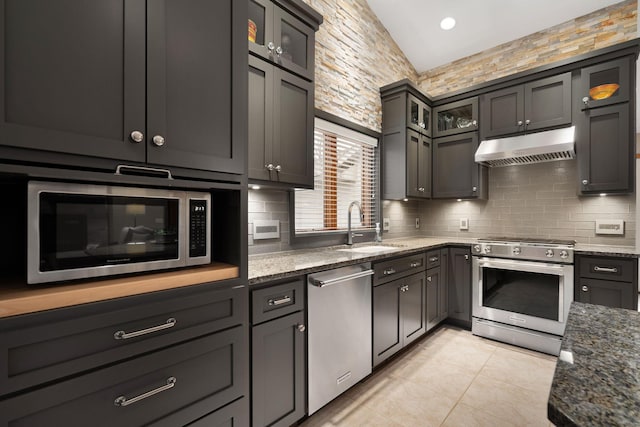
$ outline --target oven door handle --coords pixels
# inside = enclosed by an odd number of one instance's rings
[[[537,262],[517,261],[507,261],[491,258],[478,258],[478,266],[481,268],[491,268],[540,273],[557,275],[561,276],[565,274],[565,269],[567,265],[561,264],[554,264]]]

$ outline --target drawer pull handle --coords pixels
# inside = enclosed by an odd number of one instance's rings
[[[297,330],[300,332],[305,332],[306,328],[307,327],[303,324],[297,324]]]
[[[290,296],[285,295],[284,297],[278,299],[274,298],[268,300],[268,305],[271,306],[277,306],[291,302],[292,300]]]
[[[174,387],[177,381],[175,377],[170,377],[166,379],[166,384],[152,390],[146,392],[130,399],[128,399],[124,396],[117,397],[114,401],[115,406],[124,407],[128,406],[137,402],[145,399],[154,395],[170,389]]]
[[[420,266],[421,264],[421,262],[417,261],[416,262],[412,262],[410,265],[411,268],[415,268]]]
[[[612,273],[616,273],[618,272],[618,268],[612,267],[605,267],[595,266],[594,269],[594,271],[599,272]]]
[[[388,275],[396,273],[396,270],[392,268],[388,268],[390,269],[385,269],[383,272],[384,275]]]
[[[436,256],[437,257],[433,257],[429,258],[429,262],[437,262],[439,258]]]
[[[132,332],[127,332],[120,330],[114,333],[114,339],[119,340],[128,339],[171,328],[175,326],[177,322],[175,318],[170,318],[163,324]]]

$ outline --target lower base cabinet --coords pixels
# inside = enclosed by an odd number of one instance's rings
[[[426,272],[426,285],[427,289],[426,298],[426,317],[427,331],[432,329],[448,317],[449,298],[447,274],[448,270],[448,249],[442,249],[438,251],[431,251],[427,253],[427,259],[438,259],[437,267],[428,268]]]
[[[426,294],[426,282],[424,272],[409,276],[373,287],[373,366],[377,365],[426,332],[425,310]]]
[[[186,425],[210,412],[212,408],[219,408],[241,396],[246,372],[243,361],[246,357],[245,333],[242,326],[233,328],[155,352],[0,402],[0,426],[5,427],[63,425],[67,427],[105,426],[139,426],[144,425],[165,426]],[[191,408],[195,401],[199,408]]]
[[[471,250],[467,247],[449,247],[449,260],[447,281],[448,283],[448,301],[449,305],[448,314],[448,322],[452,323],[465,328],[470,328],[472,319],[471,306],[472,289],[471,278]]]
[[[241,427],[249,425],[249,421],[248,398],[242,398],[195,421],[186,425],[185,427]],[[169,424],[172,425],[181,425],[179,424]]]
[[[638,310],[638,260],[634,258],[628,258],[609,256],[592,256],[577,254],[575,260],[574,300],[581,302],[607,306],[615,308],[622,308],[634,310]]]
[[[251,425],[255,427],[288,427],[305,416],[306,410],[306,333],[304,304],[305,282],[301,279],[293,281],[268,285],[252,291],[251,295],[252,305],[251,353],[252,379],[252,409]]]

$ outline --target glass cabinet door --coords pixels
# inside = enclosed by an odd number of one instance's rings
[[[431,128],[430,124],[431,118],[431,110],[427,105],[416,97],[408,93],[407,100],[407,110],[408,114],[407,121],[407,127],[417,131],[426,136],[431,136]]]
[[[273,4],[267,0],[249,0],[248,15],[248,32],[249,50],[258,55],[268,59],[270,52],[267,46],[270,42],[274,46],[272,26],[273,28]]]
[[[629,101],[630,87],[630,66],[628,57],[617,60],[584,68],[581,71],[581,81],[582,91],[580,95],[582,103],[584,104],[583,109],[587,109]]]
[[[434,133],[436,137],[456,134],[478,130],[478,102],[477,97],[456,102],[433,108],[434,118]]]
[[[292,15],[285,11],[276,7],[274,10],[275,25],[274,29],[275,47],[272,53],[274,59],[277,63],[299,75],[313,81],[314,43],[314,30]]]

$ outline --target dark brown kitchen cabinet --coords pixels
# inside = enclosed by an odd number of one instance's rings
[[[480,132],[483,140],[496,137],[569,125],[572,121],[571,110],[571,72],[533,81],[525,84],[507,88],[481,95],[480,100]]]
[[[580,103],[583,110],[595,108],[630,101],[635,87],[635,79],[631,81],[631,76],[635,74],[635,59],[628,57],[623,58],[587,67],[581,69],[580,76],[580,83],[581,90],[579,96]],[[604,85],[611,85],[612,83],[619,86],[614,92],[608,96],[598,94],[598,89]]]
[[[435,138],[433,142],[432,165],[433,169],[432,198],[486,198],[488,189],[487,178],[487,168],[475,162],[474,156],[478,146],[478,137],[477,132],[469,132],[464,134],[441,138]]]
[[[245,43],[247,3],[229,0],[213,2],[201,0],[186,2],[175,0],[143,1],[99,0],[88,3],[57,0],[1,0],[0,7],[3,12],[0,33],[4,34],[0,57],[0,99],[0,139],[2,145],[26,149],[34,149],[68,154],[56,157],[56,162],[81,162],[70,155],[80,155],[119,161],[243,174],[245,150],[243,146],[246,82],[234,78],[246,65]]]
[[[449,247],[449,258],[447,282],[448,292],[448,301],[449,305],[448,312],[448,321],[463,327],[471,328],[471,299],[472,295],[471,268],[471,250],[467,247]]]
[[[249,0],[249,18],[255,25],[255,40],[249,39],[249,51],[265,59],[301,76],[310,81],[314,79],[315,33],[322,18],[313,10],[301,2],[290,2],[286,1],[274,3],[268,0]],[[293,9],[294,13],[308,15],[314,23],[310,23],[309,17],[305,22],[283,8]]]
[[[416,339],[423,335],[426,331],[425,306],[427,289],[424,272],[422,272],[373,287],[373,365],[376,366]]]
[[[583,111],[577,130],[576,146],[578,166],[578,186],[580,194],[620,193],[633,192],[635,139],[634,137],[635,127],[630,124],[629,103],[622,103]]]
[[[428,260],[436,254],[440,262],[437,266],[427,269],[426,274],[426,324],[427,330],[431,330],[441,322],[448,317],[449,297],[447,287],[447,282],[448,248],[435,251],[430,251],[427,255]]]
[[[458,101],[435,107],[432,109],[434,123],[433,124],[433,137],[440,137],[459,134],[478,130],[478,98],[474,97],[467,99]]]
[[[314,88],[313,83],[297,77],[255,57],[249,56],[249,119],[248,123],[249,149],[249,179],[281,183],[302,188],[313,188],[313,111]]]
[[[252,420],[251,425],[255,427],[270,426],[290,426],[305,415],[306,390],[306,361],[307,357],[305,339],[306,333],[304,305],[304,283],[301,279],[295,281],[271,285],[252,291],[253,323],[251,334],[252,350]]]
[[[235,282],[197,285],[192,287],[137,296],[8,318],[0,320],[2,394],[10,393],[0,403],[0,426],[19,425],[39,426],[51,425],[51,420],[70,426],[155,425],[186,425],[205,416],[216,418],[219,408],[231,418],[240,419],[249,407],[248,358],[247,289]],[[227,414],[230,407],[235,408],[236,414]]]
[[[576,255],[575,264],[575,274],[574,299],[581,302],[634,310],[638,310],[638,264],[637,258],[630,258],[599,256]]]
[[[385,93],[383,87],[382,102],[383,114],[382,169],[382,186],[383,198],[396,200],[408,198],[426,199],[431,197],[431,166],[432,146],[430,122],[430,109],[424,100],[414,93],[416,89],[406,83],[399,87],[393,87],[390,93]]]

